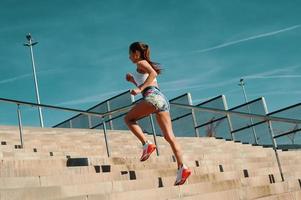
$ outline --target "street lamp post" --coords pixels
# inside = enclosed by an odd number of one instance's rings
[[[242,87],[243,92],[245,101],[247,104],[248,100],[245,89],[244,85],[245,85],[243,77],[242,79],[241,77],[240,82],[238,85]],[[254,123],[253,124],[253,120],[254,119],[250,118],[250,122],[252,127],[252,130],[254,138],[255,144],[258,144],[258,140],[255,129],[253,125]],[[247,105],[248,112],[249,114],[251,113],[249,105]]]
[[[32,38],[30,33],[26,35],[26,39],[28,40],[28,43],[25,43],[24,46],[26,46],[30,48],[31,59],[32,63],[33,74],[35,86],[36,95],[37,103],[40,104],[40,99],[39,94],[38,83],[36,74],[34,58],[33,51],[33,46],[37,44],[38,44],[38,42],[34,42],[33,43]],[[40,125],[42,128],[44,127],[43,118],[41,107],[38,107],[40,121]]]

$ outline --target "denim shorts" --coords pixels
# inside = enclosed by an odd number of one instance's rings
[[[153,86],[148,86],[150,87],[145,88],[142,92],[143,99],[148,102],[155,106],[158,110],[159,112],[168,111],[170,110],[170,107],[168,99],[165,96],[157,87]]]

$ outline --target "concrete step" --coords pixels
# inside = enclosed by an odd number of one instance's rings
[[[284,182],[272,184],[258,186],[252,187],[240,187],[239,181],[223,181],[221,182],[209,183],[186,184],[182,186],[175,186],[152,189],[133,190],[125,192],[115,192],[107,194],[91,194],[83,195],[76,197],[60,198],[60,200],[70,200],[83,199],[85,198],[90,200],[103,199],[111,199],[109,200],[122,199],[127,200],[131,199],[135,199],[138,197],[142,197],[147,200],[152,199],[215,199],[215,197],[221,197],[220,195],[216,194],[225,191],[232,191],[228,193],[229,199],[252,199],[262,197],[267,195],[271,195],[285,192],[289,192],[288,183]],[[222,199],[227,199],[224,195]]]
[[[290,191],[292,192],[288,192],[280,194],[273,195],[265,197],[259,198],[256,199],[259,200],[297,200],[301,199],[301,191]]]

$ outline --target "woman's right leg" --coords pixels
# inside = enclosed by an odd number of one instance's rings
[[[175,156],[177,161],[178,169],[183,165],[182,151],[179,144],[177,142],[173,132],[171,120],[169,112],[160,112],[156,113],[156,118],[160,128],[162,131],[164,135],[165,140],[169,143]]]
[[[125,122],[129,128],[136,136],[141,142],[144,145],[147,139],[146,138],[141,128],[137,123],[137,120],[146,116],[147,116],[156,111],[156,107],[155,107],[151,104],[143,100],[144,101],[142,101],[134,106],[127,114],[124,119],[125,121]]]
[[[164,135],[164,137],[169,143],[177,160],[178,168],[176,180],[174,185],[180,185],[184,184],[187,179],[190,175],[191,174],[191,170],[185,165],[183,163],[182,151],[180,147],[180,146],[176,140],[172,129],[172,125],[170,116],[169,112],[160,112],[156,114],[157,121]]]

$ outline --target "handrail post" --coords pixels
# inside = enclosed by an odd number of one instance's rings
[[[156,137],[156,132],[153,119],[152,114],[150,114],[150,121],[152,129],[153,134],[154,142],[156,146],[156,151],[158,157],[159,155],[159,151],[157,142]]]
[[[230,133],[231,140],[234,141],[235,139],[235,137],[233,133],[233,127],[232,122],[230,118],[230,114],[228,112],[226,115],[229,129]],[[222,96],[222,100],[224,105],[224,109],[227,110],[228,110],[228,106],[226,98],[223,94]]]
[[[235,137],[233,133],[233,127],[232,122],[230,118],[230,115],[229,114],[225,115],[227,116],[227,120],[230,131],[231,140],[234,141],[235,141]]]
[[[105,117],[100,118],[102,119],[103,128],[105,141],[106,149],[108,157],[110,157],[110,152],[108,144],[107,135],[106,122],[104,118]]]
[[[192,107],[191,111],[193,122],[193,124],[195,132],[195,137],[200,137],[199,130],[199,129],[195,127],[197,127],[197,123],[195,111]],[[191,94],[189,93],[187,93],[188,99],[188,101],[189,105],[193,105],[192,100]]]
[[[17,104],[17,109],[18,123],[19,127],[20,135],[21,148],[24,148],[23,138],[23,134],[22,121],[21,115],[20,104]]]
[[[195,127],[197,127],[197,122],[195,113],[194,109],[190,109],[192,110],[192,114],[193,124],[195,132],[195,137],[200,137],[199,129]]]
[[[114,130],[113,123],[114,122],[110,119],[112,119],[112,115],[109,115],[108,117],[110,121],[109,120],[110,125],[110,129],[113,130]],[[107,101],[107,111],[110,112],[111,110],[110,101]]]
[[[274,137],[274,133],[272,127],[271,121],[269,120],[267,121],[269,130],[271,136],[273,147],[275,153],[276,159],[278,166],[282,181],[284,181],[284,178],[282,169],[279,157],[277,150],[277,144]]]
[[[86,116],[88,117],[88,126],[90,130],[92,127],[92,123],[91,116],[90,115]]]

